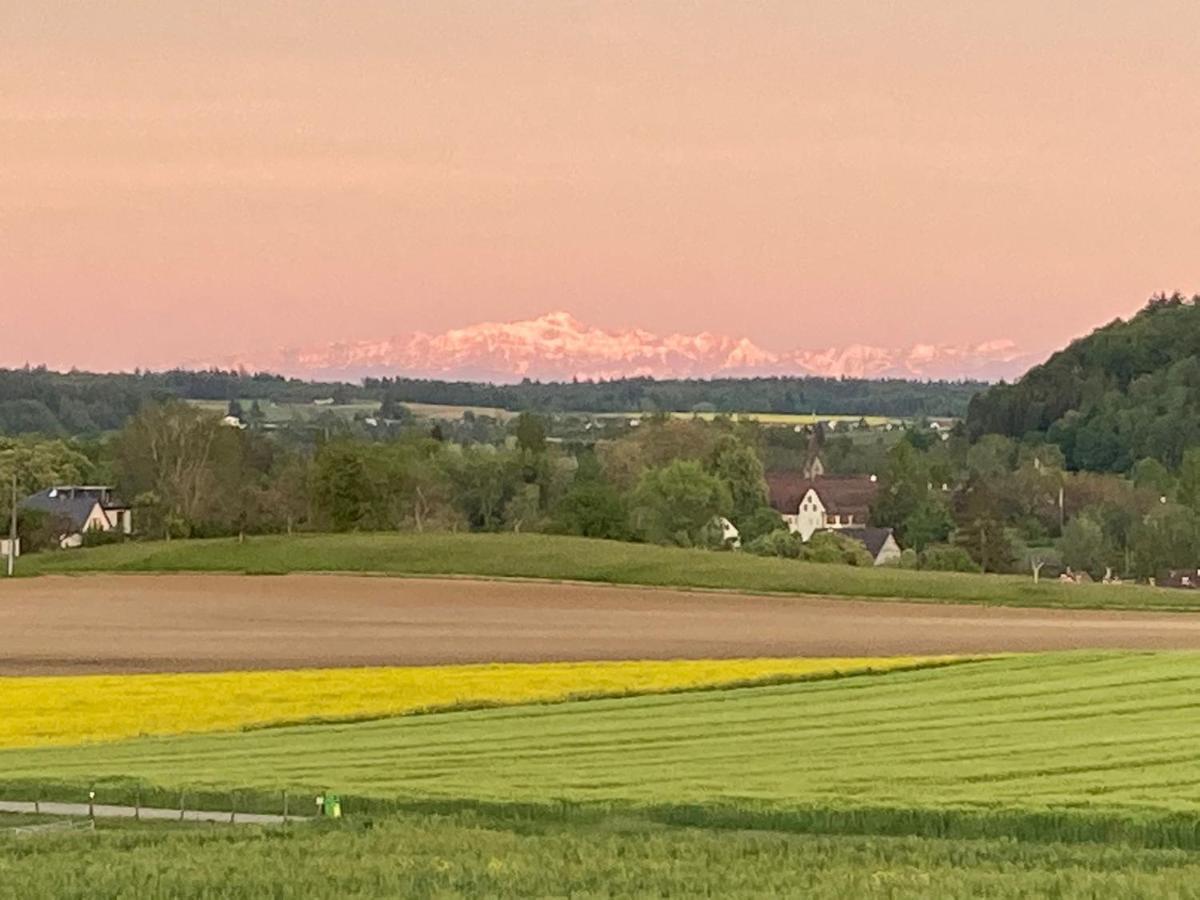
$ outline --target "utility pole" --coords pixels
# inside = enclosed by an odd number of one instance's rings
[[[7,559],[7,575],[11,577],[14,573],[17,536],[17,476],[15,466],[12,475],[12,500],[10,524],[10,530]]]

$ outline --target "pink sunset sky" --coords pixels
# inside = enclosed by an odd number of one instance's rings
[[[1200,4],[1189,2],[801,2],[458,2],[447,0],[42,3],[0,0],[0,366],[33,363],[106,369],[169,364],[535,317],[558,309],[599,328],[744,336],[771,352],[850,345],[974,344],[1007,338],[1040,354],[1101,323],[1134,312],[1153,291],[1200,288]]]

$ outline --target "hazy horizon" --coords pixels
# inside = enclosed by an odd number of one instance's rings
[[[244,3],[233,9],[117,0],[100,6],[8,5],[0,11],[0,189],[0,363],[105,370],[280,358],[281,347],[312,355],[331,345],[373,346],[396,335],[446,335],[484,323],[529,323],[557,311],[583,322],[579,347],[616,333],[609,356],[580,363],[608,372],[627,333],[746,340],[768,371],[802,357],[837,368],[862,364],[1006,373],[1141,305],[1152,292],[1198,288],[1195,157],[1200,121],[1186,113],[1199,95],[1200,6],[1179,2],[1111,4],[1093,13],[1029,2],[984,6],[939,2],[904,8],[860,1],[810,4],[505,2]],[[671,350],[652,343],[630,349],[630,374]],[[680,365],[708,365],[706,342]]]

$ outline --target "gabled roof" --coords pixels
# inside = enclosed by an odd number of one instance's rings
[[[862,528],[846,528],[840,529],[835,532],[857,540],[864,545],[874,559],[878,557],[889,537],[893,537],[893,530],[889,528],[866,527]]]
[[[83,492],[61,492],[55,488],[49,488],[28,497],[21,504],[21,508],[40,511],[67,520],[75,531],[81,531],[100,500],[94,494]]]
[[[811,485],[811,481],[799,472],[768,472],[765,476],[768,488],[768,494],[770,505],[777,511],[784,514],[795,515],[804,496]]]
[[[824,476],[814,479],[808,479],[798,472],[775,472],[766,474],[770,504],[779,512],[795,516],[803,498],[810,488],[815,490],[829,515],[854,516],[857,521],[866,522],[869,517],[870,507],[879,491],[879,484],[868,476]]]

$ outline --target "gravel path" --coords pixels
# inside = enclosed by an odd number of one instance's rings
[[[96,818],[140,818],[146,820],[180,820],[180,811],[176,809],[125,806],[102,804],[68,803],[45,801],[38,803],[22,801],[0,801],[0,813],[35,814],[77,817],[90,817],[93,813]],[[230,812],[184,810],[183,820],[232,824],[280,825],[286,822],[282,815],[247,813],[235,813],[232,817]],[[304,817],[289,816],[286,821],[305,821]]]

